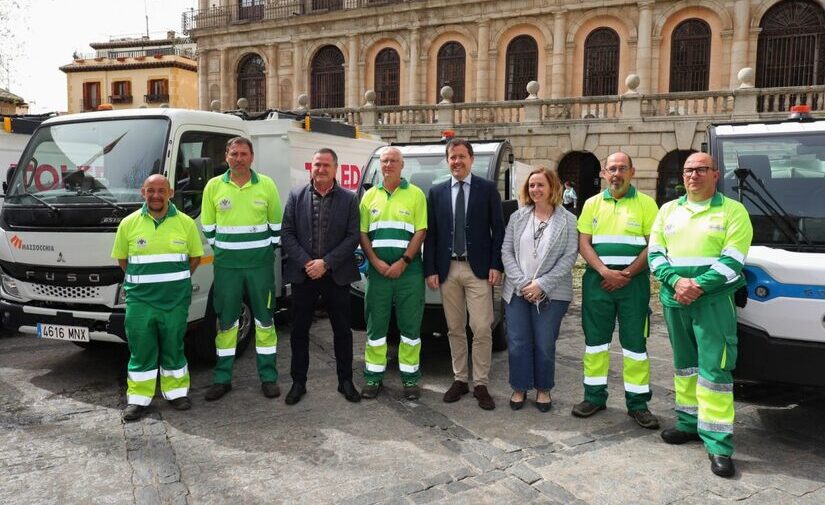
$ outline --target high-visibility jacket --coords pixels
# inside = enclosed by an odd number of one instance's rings
[[[742,204],[716,192],[707,205],[698,207],[688,202],[686,196],[664,204],[656,218],[650,237],[648,256],[650,269],[661,283],[660,298],[664,305],[674,307],[682,306],[674,299],[674,285],[682,278],[693,278],[705,293],[693,303],[703,303],[719,295],[730,295],[746,282],[741,272],[752,240],[753,230],[749,215]]]
[[[360,205],[360,232],[368,234],[375,254],[382,260],[390,264],[400,260],[415,232],[427,228],[427,202],[423,191],[402,178],[399,186],[392,193],[388,193],[380,183],[366,192],[363,196]],[[413,260],[420,256],[417,252]]]
[[[273,180],[267,176],[252,171],[251,179],[241,187],[231,181],[229,170],[221,176],[212,178],[207,184],[203,193],[201,222],[204,233],[215,252],[215,265],[224,268],[240,268],[272,265],[274,261],[274,246],[280,245],[280,233],[282,217],[282,209],[278,190]]]

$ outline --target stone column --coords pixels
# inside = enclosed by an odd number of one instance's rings
[[[481,20],[478,24],[478,48],[476,68],[476,101],[482,102],[491,100],[491,94],[489,90],[489,71],[488,67],[489,59],[489,20]]]
[[[198,54],[198,108],[201,110],[210,110],[209,97],[209,84],[208,77],[209,71],[208,64],[209,60],[208,55],[208,50],[200,50]]]
[[[357,35],[349,36],[348,43],[348,60],[346,63],[346,68],[347,74],[346,78],[345,101],[345,106],[355,108],[359,107],[360,103],[359,90],[360,88],[358,80],[359,73],[358,58],[359,39]]]
[[[268,64],[266,68],[266,108],[278,108],[279,104],[279,78],[278,45],[272,42],[267,48],[267,54]]]
[[[731,90],[738,87],[738,74],[740,70],[748,66],[748,54],[750,23],[750,0],[736,0],[734,7],[734,27],[733,40],[731,48],[731,60],[729,85]]]
[[[229,66],[229,52],[228,48],[225,48],[220,51],[220,92],[221,110],[231,110],[235,108],[231,95],[230,82],[233,76],[232,70]]]
[[[408,82],[409,86],[408,91],[408,103],[412,105],[420,103],[419,98],[419,82],[420,78],[418,70],[420,33],[417,27],[410,30],[409,45],[409,53]]]
[[[566,11],[556,11],[554,15],[553,44],[553,48],[552,71],[550,79],[551,98],[560,98],[564,96],[565,92],[565,68],[566,28]]]
[[[304,75],[303,60],[304,44],[302,40],[295,40],[292,42],[293,46],[293,98],[292,102],[297,104],[297,100],[300,95],[307,92],[304,83]]]
[[[650,75],[652,24],[652,13],[653,1],[640,1],[638,5],[639,7],[639,23],[637,43],[636,66],[636,72],[639,78],[640,83],[638,91],[643,94],[650,91],[651,78]]]

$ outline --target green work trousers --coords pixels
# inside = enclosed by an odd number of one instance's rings
[[[626,286],[610,293],[601,287],[602,276],[588,267],[582,279],[582,322],[586,343],[584,358],[584,399],[596,405],[605,406],[608,397],[607,382],[610,358],[609,349],[617,318],[619,325],[619,338],[623,353],[623,374],[626,406],[629,412],[647,409],[647,402],[651,399],[650,380],[650,366],[646,345],[649,334],[649,319],[650,281],[646,273],[634,276]]]
[[[273,316],[275,301],[273,292],[274,284],[274,273],[272,264],[262,267],[240,268],[214,268],[214,285],[213,298],[214,308],[218,316],[219,328],[216,338],[217,361],[214,370],[214,383],[231,384],[239,328],[242,300],[248,300],[255,326],[256,359],[259,377],[262,382],[276,382],[278,378],[276,363],[277,335],[273,321]]]
[[[127,404],[148,406],[154,396],[158,375],[160,375],[160,387],[163,398],[171,400],[187,396],[190,383],[190,377],[184,351],[184,337],[187,327],[187,319],[189,299],[169,310],[162,310],[138,301],[129,301],[126,306],[125,327],[130,355],[127,380]]]
[[[699,299],[702,303],[679,307],[663,307],[673,351],[674,368],[675,408],[677,415],[676,428],[681,431],[699,434],[710,454],[729,456],[734,452],[732,442],[734,414],[733,380],[731,372],[735,368],[737,353],[736,315],[732,296],[721,295],[708,300]]]
[[[420,331],[424,307],[424,282],[421,261],[416,259],[398,279],[391,279],[383,276],[369,266],[365,297],[365,315],[367,326],[367,339],[365,351],[365,379],[368,384],[376,384],[382,381],[387,365],[387,335],[393,304],[395,308],[396,321],[400,334],[398,357],[401,380],[406,385],[416,385],[420,379],[419,359],[421,346]]]

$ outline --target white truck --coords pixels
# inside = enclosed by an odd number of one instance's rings
[[[503,201],[505,226],[511,213],[518,207],[517,200],[520,185],[531,167],[514,159],[512,147],[507,140],[473,141],[474,161],[471,174],[496,182]],[[401,151],[404,161],[403,177],[420,188],[427,194],[432,186],[449,179],[451,175],[446,160],[445,143],[398,144],[394,145]],[[447,331],[440,291],[425,289],[425,307],[421,331],[422,335],[446,335]],[[361,279],[350,286],[353,328],[364,330],[366,325],[363,317],[367,259],[360,249],[356,252],[361,270]],[[499,287],[494,292],[494,307],[493,350],[506,350],[506,329]],[[381,176],[379,157],[381,152],[377,151],[372,155],[365,170],[361,187],[361,193],[380,182]],[[393,317],[390,332],[396,331]]]
[[[280,117],[277,112],[262,120],[249,121],[231,114],[173,109],[137,109],[69,115],[48,119],[34,132],[15,170],[8,172],[0,221],[0,308],[5,328],[73,342],[88,348],[98,341],[125,342],[123,273],[109,256],[119,221],[142,204],[140,189],[143,180],[152,173],[164,173],[175,187],[174,202],[178,208],[198,220],[205,181],[226,171],[225,142],[236,135],[251,138],[255,152],[254,169],[272,177],[278,186],[283,205],[292,186],[306,183],[313,152],[320,147],[332,147],[339,155],[339,182],[350,190],[359,187],[361,170],[374,150],[383,143],[373,138],[362,138],[353,127],[315,118]],[[187,348],[206,362],[214,359],[215,314],[211,306],[213,252],[203,238],[205,254],[192,279],[193,295],[188,318],[193,330],[187,334]],[[242,352],[249,343],[252,328],[250,311],[244,307],[237,351]],[[281,284],[280,249],[276,253],[276,291],[281,297],[288,295],[288,287]]]
[[[825,120],[814,120],[804,114],[788,121],[711,125],[708,130],[708,149],[721,171],[719,188],[727,196],[743,201],[750,214],[754,230],[753,244],[746,259],[747,298],[741,293],[738,310],[739,355],[734,375],[738,381],[785,383],[825,387],[825,375],[822,368],[825,361]]]

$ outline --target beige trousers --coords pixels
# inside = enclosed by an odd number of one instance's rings
[[[488,384],[492,352],[492,324],[494,319],[492,287],[488,283],[487,279],[480,279],[475,276],[468,262],[451,261],[448,277],[441,285],[441,291],[451,351],[454,379],[458,381],[469,382],[468,357],[468,345],[466,329],[468,310],[470,326],[473,334],[472,349],[472,370],[474,386]]]

